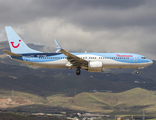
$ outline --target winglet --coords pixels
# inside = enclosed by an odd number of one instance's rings
[[[54,39],[57,49],[56,53],[57,53],[62,49],[56,40],[57,39]]]

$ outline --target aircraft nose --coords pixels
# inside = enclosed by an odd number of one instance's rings
[[[148,59],[148,63],[149,65],[153,64],[153,61]]]

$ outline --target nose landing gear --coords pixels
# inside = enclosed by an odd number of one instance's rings
[[[79,75],[80,75],[81,71],[79,67],[76,71],[76,74]]]
[[[136,74],[139,74],[138,68],[136,71]]]

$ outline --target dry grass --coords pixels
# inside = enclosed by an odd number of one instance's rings
[[[91,112],[110,113],[112,112],[115,113],[122,114],[120,113],[129,114],[133,113],[140,114],[141,114],[142,110],[146,110],[146,113],[156,113],[156,96],[154,91],[150,91],[143,89],[139,88],[135,88],[124,92],[118,93],[103,93],[99,92],[95,93],[81,93],[77,95],[74,97],[65,96],[64,94],[58,94],[46,97],[43,97],[32,94],[15,91],[14,90],[14,95],[12,98],[11,95],[11,91],[1,90],[0,91],[0,98],[3,99],[11,97],[12,100],[22,100],[27,102],[24,102],[28,105],[37,105],[37,104],[41,105],[45,105],[53,107],[54,106],[61,107],[65,107],[70,109],[86,111]],[[17,102],[16,101],[16,105],[25,105],[23,104],[17,104]]]

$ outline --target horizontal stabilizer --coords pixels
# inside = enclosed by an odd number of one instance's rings
[[[4,52],[11,56],[16,57],[23,57],[21,55],[17,54],[4,50],[3,49]]]

